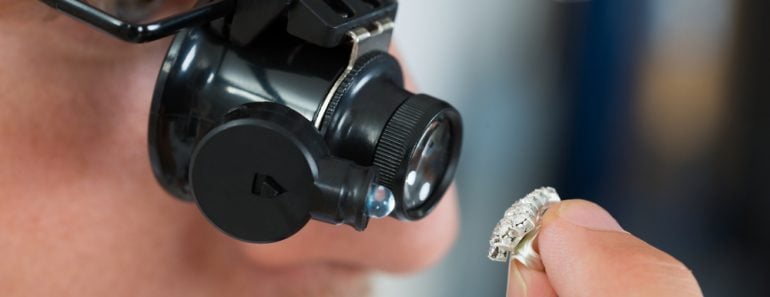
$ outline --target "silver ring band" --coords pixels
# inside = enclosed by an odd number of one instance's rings
[[[544,271],[544,267],[539,254],[533,247],[533,243],[539,232],[540,227],[536,229],[526,235],[521,241],[515,251],[511,257],[518,261],[526,267],[535,270],[540,271]]]

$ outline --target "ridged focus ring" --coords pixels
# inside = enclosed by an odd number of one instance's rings
[[[437,104],[435,99],[422,95],[416,95],[406,100],[395,112],[387,124],[376,148],[373,163],[379,170],[379,183],[388,187],[395,192],[398,192],[397,182],[398,170],[406,168],[402,164],[406,162],[414,145],[422,135],[425,127],[429,124],[432,118],[433,114],[429,114],[432,106]]]

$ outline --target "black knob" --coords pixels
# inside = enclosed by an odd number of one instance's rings
[[[377,174],[375,169],[356,165],[351,161],[332,157],[320,134],[309,121],[287,107],[273,103],[254,103],[244,105],[228,113],[226,119],[201,139],[192,157],[190,168],[190,179],[193,196],[200,209],[211,222],[227,234],[239,239],[252,242],[275,242],[288,237],[300,230],[311,218],[335,224],[346,224],[363,231],[370,217],[387,216],[392,210],[395,202],[390,192],[377,191],[381,187],[375,183]]]

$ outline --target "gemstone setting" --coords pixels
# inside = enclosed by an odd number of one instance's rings
[[[550,205],[560,201],[560,199],[554,188],[548,187],[543,187],[536,190],[515,202],[504,212],[504,216],[497,223],[492,232],[489,242],[490,246],[488,254],[488,258],[493,261],[503,262],[507,262],[511,256],[515,255],[519,244],[526,235],[535,229],[539,223],[542,216]]]

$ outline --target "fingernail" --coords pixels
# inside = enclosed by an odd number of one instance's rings
[[[516,260],[510,260],[509,263],[508,280],[506,297],[527,297],[527,283],[522,274],[522,272],[519,267],[520,266],[516,264]]]
[[[583,200],[567,200],[560,203],[558,212],[558,216],[576,225],[595,230],[612,231],[620,231],[625,232],[616,220],[605,210],[599,206],[591,202]]]

